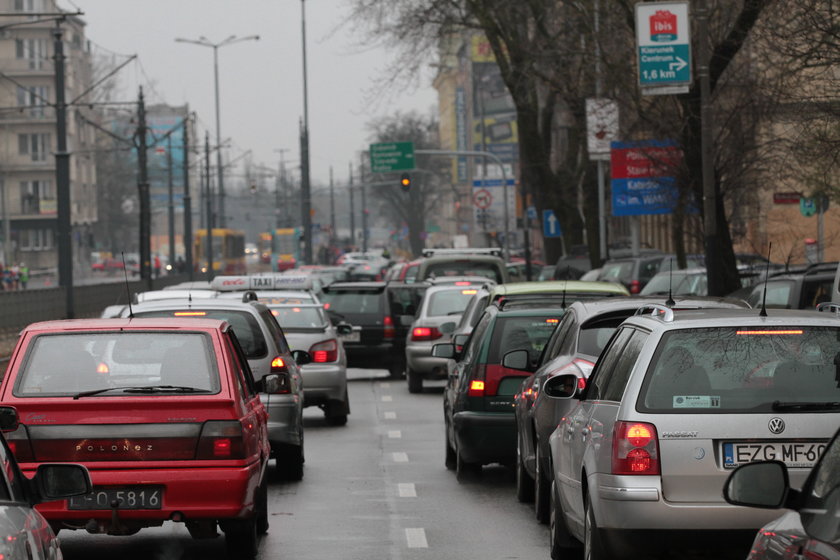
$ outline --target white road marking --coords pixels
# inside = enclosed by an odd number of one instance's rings
[[[381,397],[381,401],[384,402],[391,402],[393,401],[393,397],[389,395],[384,395]]]
[[[401,431],[399,430],[392,430],[388,432],[388,437],[392,439],[398,439],[402,437]]]
[[[426,537],[424,528],[405,528],[407,543],[408,548],[428,548],[428,543]]]
[[[389,411],[385,411],[383,415],[385,419],[397,419],[396,412]]]
[[[396,452],[391,454],[394,462],[402,463],[406,463],[409,462],[408,456],[406,453],[402,452]]]
[[[400,497],[405,498],[417,498],[416,488],[414,483],[398,483],[398,493]]]
[[[379,385],[383,388],[390,388],[391,386],[392,385],[388,382],[384,382]]]

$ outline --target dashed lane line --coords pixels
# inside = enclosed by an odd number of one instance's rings
[[[426,537],[425,530],[422,528],[406,528],[405,531],[408,548],[428,548],[428,543]]]
[[[392,430],[388,431],[388,437],[391,439],[398,439],[402,438],[402,434],[400,430]]]
[[[384,419],[388,419],[392,420],[397,418],[396,412],[390,411],[385,411],[383,414]]]
[[[416,488],[414,483],[398,483],[398,493],[401,498],[417,498]]]
[[[381,397],[381,401],[384,402],[391,402],[393,401],[393,397],[390,395],[384,395]]]
[[[393,461],[397,463],[405,463],[409,462],[408,456],[407,453],[401,452],[393,452],[392,455]]]

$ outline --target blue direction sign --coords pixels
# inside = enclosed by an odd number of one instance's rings
[[[673,86],[688,86],[691,82],[691,59],[688,11],[688,1],[679,2],[645,2],[636,4],[636,31],[639,79],[640,86],[644,88],[657,88]]]
[[[563,234],[560,224],[553,210],[543,210],[543,236],[546,238],[552,238],[561,237]]]

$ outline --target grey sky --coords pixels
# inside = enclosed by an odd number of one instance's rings
[[[125,97],[135,99],[138,85],[152,83],[144,89],[150,103],[188,104],[199,114],[199,134],[208,129],[215,138],[212,48],[174,42],[175,37],[198,39],[201,35],[216,43],[230,36],[260,35],[259,42],[247,41],[219,48],[221,115],[221,135],[233,142],[229,158],[251,149],[256,162],[276,168],[280,156],[275,149],[289,149],[283,156],[296,167],[299,157],[298,123],[302,115],[301,1],[293,0],[59,0],[64,9],[77,8],[83,10],[87,37],[97,46],[123,54],[138,54],[141,64],[131,64],[119,74]],[[347,26],[341,26],[349,11],[346,0],[306,0],[312,181],[326,183],[333,164],[338,182],[345,181],[348,165],[368,143],[367,122],[376,117],[411,108],[426,113],[436,104],[436,94],[426,80],[421,80],[421,88],[383,100],[383,96],[369,94],[375,80],[390,61],[384,48],[362,48]]]

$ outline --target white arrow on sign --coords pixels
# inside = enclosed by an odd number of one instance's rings
[[[556,218],[555,214],[551,213],[547,218],[549,225],[549,233],[552,235],[556,234],[557,230],[558,223],[558,219]]]
[[[688,65],[687,61],[677,56],[676,58],[677,62],[668,63],[670,70],[674,71],[678,71],[684,68]]]

